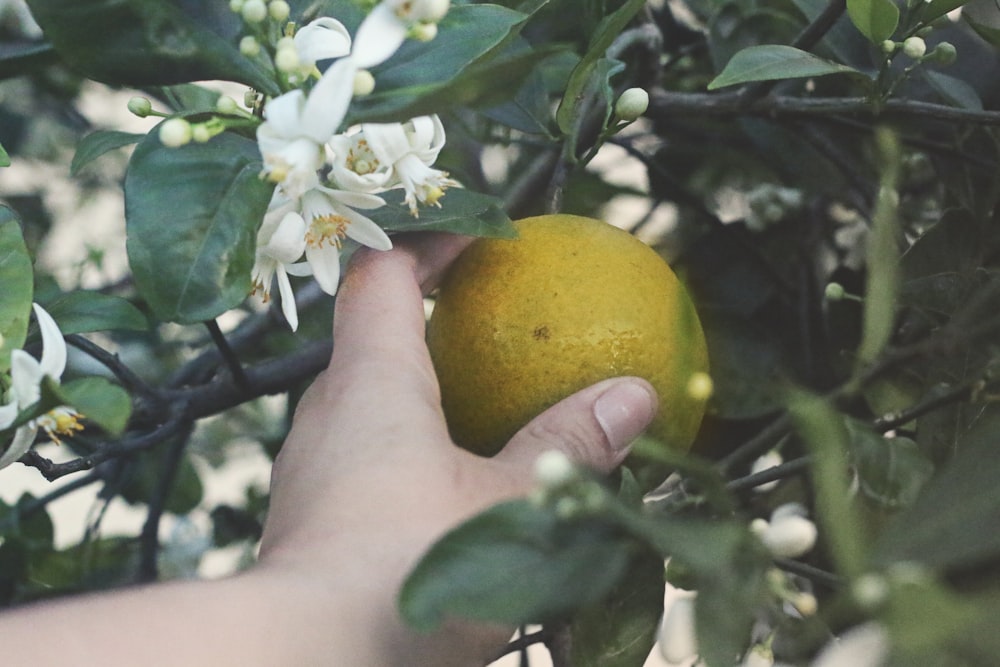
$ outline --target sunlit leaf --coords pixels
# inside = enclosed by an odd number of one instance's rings
[[[87,290],[76,290],[62,295],[56,299],[44,304],[46,309],[59,324],[60,329],[64,335],[99,331],[120,330],[145,331],[149,329],[149,323],[145,315],[135,306],[124,298]]]
[[[370,212],[370,217],[388,232],[439,231],[475,236],[513,238],[516,234],[509,218],[503,209],[501,201],[493,197],[462,188],[450,188],[439,202],[441,207],[420,205],[418,218],[413,217],[403,201],[404,193],[399,190],[382,195],[387,202],[385,206]]]
[[[84,426],[88,422],[94,423],[111,435],[121,435],[131,414],[132,404],[129,394],[120,386],[102,377],[87,377],[71,380],[59,386],[48,386],[48,391],[56,398],[51,400],[58,405],[67,405],[73,407],[85,417]]]

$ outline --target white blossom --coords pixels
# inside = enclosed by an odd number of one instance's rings
[[[876,622],[869,622],[850,629],[841,636],[830,641],[820,652],[812,663],[810,667],[881,667],[885,664],[890,648],[888,636],[884,628]]]

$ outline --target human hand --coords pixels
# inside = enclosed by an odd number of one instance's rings
[[[271,506],[260,552],[260,567],[299,582],[291,585],[311,599],[316,614],[348,624],[349,632],[328,633],[330,655],[341,655],[353,664],[392,665],[403,664],[478,665],[496,652],[510,636],[510,629],[454,624],[433,636],[418,637],[405,628],[396,610],[396,595],[404,578],[421,554],[450,528],[488,506],[530,491],[534,460],[544,451],[557,448],[582,465],[607,473],[624,459],[630,443],[651,421],[657,404],[652,388],[643,380],[628,378],[607,380],[573,395],[530,422],[495,458],[485,459],[455,447],[448,435],[433,367],[424,342],[423,294],[432,289],[451,260],[466,246],[470,239],[446,235],[423,234],[403,240],[391,252],[359,252],[347,271],[339,291],[334,322],[334,350],[330,365],[303,396],[273,472]]]

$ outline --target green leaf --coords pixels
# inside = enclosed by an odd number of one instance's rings
[[[50,44],[43,42],[19,42],[11,43],[0,43],[0,80],[8,78],[23,76],[34,69],[51,63],[57,60],[55,52]]]
[[[969,9],[964,9],[962,13],[962,18],[981,38],[994,47],[1000,48],[1000,28],[991,25],[978,20]]]
[[[448,232],[467,235],[503,238],[514,238],[516,233],[499,199],[464,188],[450,188],[440,200],[440,207],[423,206],[419,207],[419,217],[413,218],[403,200],[404,194],[400,191],[393,191],[382,195],[388,204],[371,212],[369,216],[387,232],[433,231]]]
[[[146,135],[141,134],[115,131],[98,130],[83,137],[78,145],[70,166],[70,172],[74,177],[88,164],[106,153],[119,148],[137,143]]]
[[[239,17],[228,9],[228,3],[194,3],[181,0],[109,0],[82,3],[75,0],[27,0],[33,15],[58,53],[69,65],[88,77],[108,84],[136,86],[162,85],[204,80],[228,80],[246,84],[270,94],[281,93],[270,69],[240,54],[235,38],[239,29]]]
[[[929,0],[920,4],[915,13],[915,18],[918,23],[928,24],[960,7],[969,4],[969,0]],[[980,7],[986,7],[990,6],[983,3]]]
[[[921,489],[934,473],[934,466],[931,460],[921,451],[913,440],[905,437],[886,438],[863,423],[855,420],[848,420],[847,424],[851,437],[851,448],[861,491],[869,498],[884,507],[897,509],[910,506],[916,499]]]
[[[163,469],[164,457],[162,450],[151,450],[134,460],[132,467],[126,472],[126,479],[121,491],[121,497],[131,504],[147,504],[154,498],[165,474]],[[200,504],[204,494],[203,484],[197,469],[188,456],[179,462],[173,483],[164,505],[164,510],[179,515],[188,514]]]
[[[932,70],[924,68],[920,70],[923,77],[945,102],[957,107],[979,111],[983,111],[983,103],[977,91],[965,80]]]
[[[796,392],[789,398],[789,412],[798,431],[813,457],[812,478],[816,488],[816,501],[819,522],[829,537],[828,544],[839,573],[850,578],[861,572],[866,556],[865,537],[861,531],[862,525],[856,509],[852,504],[847,469],[850,438],[843,416],[822,398],[802,392]]]
[[[0,205],[0,283],[3,287],[0,291],[0,373],[6,372],[10,367],[10,357],[13,350],[21,347],[26,337],[33,295],[32,264],[17,217],[10,208]]]
[[[958,454],[925,487],[913,505],[888,525],[875,546],[875,560],[883,564],[902,561],[918,562],[935,569],[949,571],[973,568],[1000,558],[1000,504],[997,500],[996,481],[1000,475],[1000,449],[995,435],[1000,431],[1000,410],[991,408],[957,437]]]
[[[457,106],[492,105],[511,97],[542,58],[556,51],[558,47],[532,49],[516,37],[529,16],[497,5],[455,5],[440,23],[437,37],[427,44],[408,40],[385,65],[374,70],[378,86],[374,94],[354,100],[346,123],[400,121],[414,116],[440,112]]]
[[[857,353],[856,374],[875,360],[888,342],[894,330],[896,319],[896,303],[900,282],[899,226],[897,213],[899,197],[897,192],[900,168],[900,149],[898,139],[892,131],[886,128],[879,128],[876,133],[877,152],[882,173],[875,209],[872,215],[872,228],[866,254],[867,285],[863,306],[863,323],[862,338]]]
[[[630,561],[628,541],[600,521],[562,521],[550,507],[540,507],[523,499],[501,504],[487,510],[454,529],[428,551],[404,583],[400,598],[401,612],[408,623],[420,630],[434,629],[448,616],[515,624],[546,621],[564,617],[579,607],[600,601],[621,579]]]
[[[9,155],[2,145],[0,143],[0,168],[7,167],[11,165],[11,161]]]
[[[159,319],[190,324],[211,319],[242,302],[249,293],[256,235],[270,199],[273,186],[258,177],[262,167],[255,141],[226,132],[203,144],[194,143],[178,148],[164,148],[154,130],[134,151],[125,180],[125,198],[128,254],[138,289]]]
[[[54,402],[58,405],[70,405],[83,415],[87,422],[91,422],[99,426],[110,435],[117,436],[123,432],[131,414],[132,405],[130,396],[123,388],[102,377],[88,377],[72,380],[61,385],[48,387],[52,394],[59,398]]]
[[[571,637],[572,664],[577,667],[640,667],[645,664],[655,640],[664,602],[664,562],[656,553],[647,553],[633,562],[628,569],[628,576],[600,603],[583,609],[575,615],[570,627]]]
[[[627,0],[617,10],[605,17],[597,27],[591,39],[586,53],[574,69],[567,83],[566,89],[556,114],[557,125],[562,133],[569,137],[574,137],[581,115],[592,101],[587,94],[588,90],[593,91],[595,87],[594,78],[599,75],[605,82],[608,71],[597,72],[599,61],[604,60],[608,49],[644,4],[644,0]]]
[[[59,324],[60,329],[65,335],[98,331],[119,330],[144,331],[149,330],[149,322],[143,313],[126,299],[89,290],[78,290],[64,294],[52,301],[44,304],[45,308]]]
[[[814,55],[793,47],[781,45],[760,45],[746,48],[738,52],[733,56],[719,75],[708,84],[708,89],[713,90],[724,87],[749,82],[814,77],[845,73],[860,74],[856,69]]]
[[[876,45],[880,45],[883,41],[890,38],[898,26],[900,14],[899,9],[892,0],[847,0],[847,11],[851,20],[861,33],[871,42]]]

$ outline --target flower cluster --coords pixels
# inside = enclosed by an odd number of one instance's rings
[[[0,431],[8,429],[15,424],[20,413],[36,404],[41,399],[41,384],[46,377],[55,382],[59,381],[65,368],[67,359],[67,347],[58,326],[49,314],[37,304],[33,305],[42,340],[42,353],[40,359],[36,359],[22,349],[16,349],[11,352],[10,369],[4,405],[0,405]],[[43,429],[52,440],[59,442],[61,436],[68,436],[83,428],[79,422],[81,415],[69,406],[59,406],[17,427],[12,440],[0,454],[0,469],[16,461],[28,451],[34,442],[39,429]]]
[[[273,281],[277,281],[283,314],[294,331],[299,321],[289,276],[313,275],[323,291],[334,295],[339,284],[341,248],[347,239],[382,251],[393,246],[385,231],[363,212],[386,205],[379,193],[403,188],[410,213],[417,217],[419,204],[438,206],[446,188],[457,185],[446,173],[432,167],[446,141],[443,126],[436,116],[417,117],[403,123],[372,123],[341,129],[354,96],[370,93],[375,83],[369,69],[391,57],[406,38],[429,39],[436,34],[436,24],[448,10],[449,0],[382,0],[363,21],[353,39],[346,28],[334,18],[321,17],[296,30],[287,28],[275,46],[275,66],[290,81],[301,85],[266,102],[256,136],[264,165],[262,176],[276,185],[274,195],[258,233],[256,255],[252,275],[254,291],[268,301]],[[321,74],[316,63],[334,60]]]

